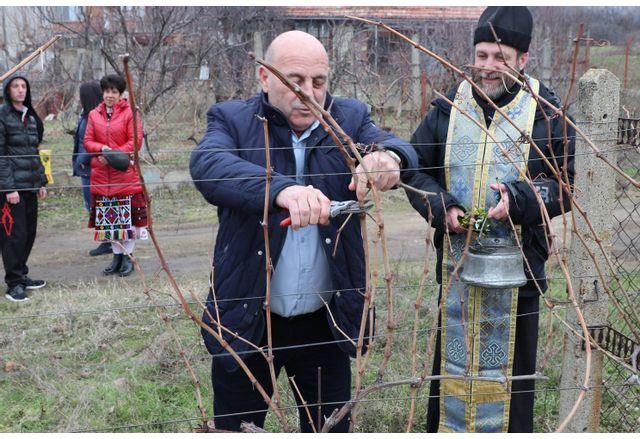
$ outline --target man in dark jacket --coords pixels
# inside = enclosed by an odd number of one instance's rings
[[[363,311],[365,279],[365,262],[359,220],[343,216],[329,218],[330,201],[363,199],[367,192],[367,181],[362,176],[362,163],[357,167],[358,177],[354,181],[341,153],[313,115],[279,79],[261,66],[259,74],[263,92],[246,101],[225,102],[209,108],[207,133],[191,156],[191,173],[196,186],[207,200],[218,207],[219,226],[214,255],[215,276],[203,319],[217,331],[216,320],[227,329],[221,333],[236,352],[240,353],[253,374],[269,394],[273,393],[267,362],[254,346],[267,346],[265,318],[265,246],[261,224],[265,199],[265,143],[262,123],[256,116],[268,119],[271,163],[273,170],[269,199],[269,246],[274,269],[271,285],[271,312],[276,373],[284,366],[288,377],[293,377],[303,399],[310,405],[322,401],[321,413],[315,408],[310,408],[316,429],[320,429],[324,419],[350,399],[350,355],[356,355],[353,340],[357,340]],[[366,155],[363,160],[381,191],[392,189],[405,169],[417,166],[417,159],[411,146],[374,125],[365,104],[353,99],[333,97],[327,93],[329,65],[327,52],[317,39],[302,31],[281,33],[271,44],[264,57],[327,109],[355,143],[380,145],[380,149]],[[216,427],[237,431],[242,420],[263,426],[267,405],[238,364],[208,332],[202,331],[206,346],[213,356],[212,376]],[[300,407],[301,431],[312,431],[307,412]],[[345,417],[332,431],[347,431],[349,420]],[[280,227],[279,223],[290,215],[292,227]],[[296,391],[297,403],[302,404]]]
[[[534,374],[536,364],[539,294],[547,289],[544,266],[548,256],[547,238],[540,207],[533,190],[524,180],[512,162],[501,155],[504,149],[533,182],[550,217],[561,215],[560,185],[537,152],[466,80],[447,94],[454,106],[439,98],[411,138],[418,155],[420,171],[416,172],[410,182],[412,186],[438,194],[428,199],[433,218],[431,224],[435,229],[434,239],[437,250],[437,280],[445,286],[464,247],[466,231],[458,221],[468,211],[487,208],[490,221],[490,236],[507,237],[513,233],[508,216],[516,226],[530,270],[525,263],[526,285],[517,290],[501,290],[500,298],[489,295],[490,290],[468,287],[454,278],[448,291],[440,291],[443,309],[440,316],[433,370],[434,375],[466,374],[496,377]],[[568,126],[566,144],[562,120],[548,108],[541,109],[531,94],[501,72],[510,71],[507,66],[524,73],[533,24],[532,16],[526,7],[489,7],[482,14],[474,34],[475,58],[472,79],[518,126],[530,134],[542,152],[552,163],[557,162],[562,174],[565,162],[569,184],[574,180],[574,131]],[[428,406],[427,431],[490,431],[531,432],[533,427],[534,380],[513,381],[506,395],[501,384],[484,381],[446,380],[432,381]],[[533,78],[527,77],[532,89],[557,107],[559,103],[553,92]],[[422,198],[408,192],[412,206],[428,220],[428,208]],[[467,323],[461,317],[461,299],[465,301]],[[497,44],[488,23],[493,25],[502,44]],[[468,115],[486,127],[491,136],[470,120]],[[570,210],[569,197],[564,193],[564,211]],[[471,352],[467,353],[465,340],[472,340]],[[503,321],[495,316],[506,315]]]
[[[46,197],[46,186],[47,181],[39,155],[38,147],[43,137],[43,126],[42,122],[32,107],[29,82],[24,75],[17,73],[6,79],[4,86],[4,104],[0,108],[0,190],[4,199],[2,201],[0,237],[5,275],[5,281],[8,286],[5,298],[17,302],[28,301],[25,289],[37,289],[44,286],[45,282],[41,280],[34,280],[28,277],[27,261],[36,237],[38,206],[38,198]]]

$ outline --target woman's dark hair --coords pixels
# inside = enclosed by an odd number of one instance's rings
[[[119,75],[115,74],[111,74],[103,77],[100,81],[100,86],[103,91],[113,88],[118,90],[121,95],[126,89],[126,83],[123,77]]]
[[[87,117],[90,111],[97,107],[103,100],[103,95],[102,90],[98,81],[94,80],[93,81],[89,81],[82,84],[79,89],[79,95],[82,108],[82,117]]]

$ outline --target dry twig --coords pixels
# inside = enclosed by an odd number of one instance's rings
[[[47,42],[34,51],[29,55],[8,71],[0,76],[0,82],[4,81],[7,78],[24,66],[40,55],[63,36],[59,34],[53,37]]]
[[[266,358],[272,383],[274,404],[280,406],[280,398],[274,362],[273,350],[271,310],[271,281],[273,266],[271,261],[268,222],[270,206],[270,191],[272,176],[268,122],[265,117],[255,116],[263,123],[263,128],[265,147],[265,192],[262,224],[265,249],[265,270],[266,282],[265,305],[267,340],[267,354]],[[283,428],[287,430],[286,418],[283,418],[284,423]]]
[[[203,420],[203,425],[207,424],[207,417],[202,400],[200,385],[200,381],[187,357],[181,342],[167,315],[164,313],[159,305],[151,295],[145,281],[144,275],[134,257],[133,262],[137,267],[143,282],[145,295],[153,302],[157,309],[161,319],[166,323],[171,332],[174,339],[178,346],[179,352],[191,376],[194,386],[196,394],[197,405]],[[148,208],[148,223],[151,229],[152,222],[151,215],[150,202],[140,167],[139,156],[138,134],[137,119],[138,119],[134,88],[133,82],[128,63],[129,56],[124,54],[123,58],[124,70],[129,92],[129,98],[131,105],[133,119],[134,147],[134,163],[140,178]],[[149,230],[150,234],[153,231]]]

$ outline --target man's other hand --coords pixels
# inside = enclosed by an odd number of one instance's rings
[[[38,193],[38,199],[42,199],[46,198],[47,194],[47,190],[46,187],[42,186],[44,187],[40,187]]]
[[[377,189],[382,191],[386,191],[394,187],[400,179],[400,167],[396,160],[384,151],[376,151],[365,156],[356,169],[356,176],[351,179],[348,189],[352,191],[356,191],[357,200],[363,200],[367,193],[369,186],[367,176],[363,168],[366,167]]]
[[[507,186],[503,184],[494,183],[490,185],[490,189],[494,191],[500,191],[500,200],[496,206],[489,208],[488,213],[488,217],[500,221],[506,220],[509,214],[509,198]]]
[[[7,193],[6,196],[7,202],[10,204],[18,204],[20,200],[20,196],[18,192],[17,191],[13,191],[15,192]]]
[[[325,225],[329,223],[330,201],[322,192],[312,186],[306,186],[294,185],[286,188],[279,192],[275,199],[276,206],[288,210],[291,218],[291,225],[294,230],[298,230],[302,227],[309,225],[323,224]]]

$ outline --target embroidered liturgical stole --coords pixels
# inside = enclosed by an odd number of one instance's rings
[[[443,273],[442,350],[441,375],[500,378],[511,375],[515,334],[515,317],[517,305],[517,289],[487,289],[465,285],[458,279],[454,279],[449,290],[445,291],[450,275],[464,250],[466,234],[450,234],[443,244]],[[522,179],[514,164],[504,156],[492,138],[460,111],[452,107],[447,137],[445,157],[446,188],[468,211],[477,208],[488,209],[496,204],[496,192],[489,188],[490,183],[503,183]],[[504,384],[495,381],[443,379],[440,386],[440,432],[507,432],[510,398],[510,383]],[[496,111],[488,131],[524,172],[529,154],[529,144],[521,141],[521,135],[509,122]],[[501,109],[521,128],[531,134],[536,110],[536,102],[529,93],[521,89],[513,100]],[[485,123],[482,110],[473,98],[471,85],[465,80],[458,88],[455,103],[484,127]],[[508,222],[491,221],[488,236],[506,237],[513,233]],[[531,87],[537,95],[539,82],[530,78]]]

